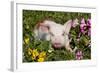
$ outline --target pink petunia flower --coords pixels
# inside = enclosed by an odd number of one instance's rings
[[[77,60],[79,60],[83,59],[83,54],[81,50],[77,50],[76,54],[75,55]]]
[[[91,21],[90,17],[87,21],[87,23],[90,27],[91,25]]]
[[[87,25],[89,28],[88,32],[88,36],[92,35],[91,34],[91,19],[88,19],[87,21]]]
[[[87,33],[89,37],[91,34],[91,19],[88,19],[86,23],[84,18],[82,18],[80,26],[80,29],[83,34],[86,34]]]
[[[85,32],[84,28],[86,25],[85,20],[86,19],[82,18],[80,26],[81,32],[84,33]]]

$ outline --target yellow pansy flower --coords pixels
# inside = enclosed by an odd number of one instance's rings
[[[39,57],[38,62],[43,62],[44,60],[44,58],[40,58]]]
[[[27,38],[29,37],[25,38],[25,43],[28,44],[29,42],[29,38]]]
[[[34,49],[32,52],[32,57],[35,58],[40,54],[38,52],[37,49]]]
[[[42,51],[44,52],[42,52],[39,54],[39,58],[44,58],[46,56],[46,52]]]

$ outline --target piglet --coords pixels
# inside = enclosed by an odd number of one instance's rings
[[[72,20],[68,20],[68,21],[64,23],[66,24],[60,24],[50,20],[45,20],[43,21],[38,24],[37,25],[34,31],[36,35],[37,38],[38,36],[38,39],[42,40],[46,40],[51,41],[52,46],[55,48],[59,48],[64,47],[71,52],[72,52],[74,51],[70,48],[70,44],[68,43],[70,43],[69,36],[68,37],[71,28],[72,22]]]

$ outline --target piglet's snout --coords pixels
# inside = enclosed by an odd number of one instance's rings
[[[53,45],[55,48],[59,48],[62,47],[61,41],[62,41],[61,37],[58,36],[54,38]]]

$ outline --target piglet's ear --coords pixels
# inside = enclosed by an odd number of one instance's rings
[[[69,32],[71,28],[72,24],[72,20],[68,20],[64,25],[64,29],[66,34],[69,34]]]
[[[40,21],[42,22],[39,22],[36,24],[35,29],[39,29],[40,27],[43,28],[48,28],[49,30],[49,26],[46,22],[45,24],[45,21]]]

